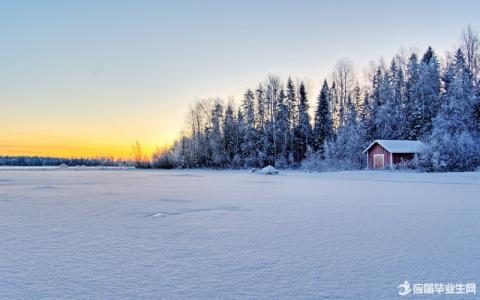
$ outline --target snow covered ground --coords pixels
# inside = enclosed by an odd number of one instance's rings
[[[128,298],[199,299],[388,299],[399,298],[397,286],[407,280],[411,282],[475,282],[480,286],[480,173],[446,174],[425,174],[369,171],[314,174],[298,172],[282,172],[277,176],[266,176],[245,171],[158,170],[40,169],[2,168],[0,172],[0,299],[46,298],[65,299],[117,299]],[[444,295],[434,299],[451,299]]]

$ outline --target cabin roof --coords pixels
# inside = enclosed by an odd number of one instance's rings
[[[424,144],[420,141],[406,140],[375,140],[362,152],[365,153],[376,144],[378,144],[384,148],[391,153],[420,153],[422,150]]]

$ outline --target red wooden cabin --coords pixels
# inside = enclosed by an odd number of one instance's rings
[[[423,143],[419,141],[403,140],[375,140],[362,152],[367,155],[367,168],[379,169],[390,168],[403,161],[407,161],[412,159],[419,153],[420,153],[423,147]]]

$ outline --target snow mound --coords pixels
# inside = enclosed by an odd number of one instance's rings
[[[57,167],[61,169],[68,168],[68,165],[64,163],[63,163]]]
[[[264,168],[260,171],[258,172],[259,174],[268,175],[275,175],[279,174],[279,171],[275,168],[274,167],[269,165],[270,166],[268,166]]]

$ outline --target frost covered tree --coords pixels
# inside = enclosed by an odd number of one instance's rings
[[[257,165],[257,153],[258,149],[259,139],[258,133],[256,127],[255,104],[255,96],[252,90],[248,89],[245,93],[242,105],[243,112],[245,119],[245,125],[243,141],[241,145],[242,156],[244,157],[246,167],[253,167]]]
[[[343,106],[342,106],[338,96],[338,90],[335,81],[333,81],[331,86],[329,89],[329,94],[331,106],[331,112],[332,118],[333,128],[335,131],[341,126],[340,121],[341,118],[340,115],[343,115]]]
[[[368,102],[369,117],[371,122],[370,132],[369,134],[373,140],[374,139],[383,138],[384,134],[383,135],[384,129],[385,117],[382,111],[385,104],[387,96],[385,92],[386,88],[385,87],[389,81],[385,81],[385,71],[380,67],[378,67],[371,80],[371,93]]]
[[[335,84],[332,90],[335,90],[336,96],[336,106],[334,118],[335,118],[336,127],[342,127],[345,121],[345,115],[344,113],[347,100],[354,87],[355,83],[355,74],[353,62],[347,58],[339,59],[335,65],[332,75],[332,79]]]
[[[280,95],[281,85],[279,77],[273,75],[269,75],[265,83],[265,98],[266,116],[266,120],[264,130],[264,147],[266,164],[270,165],[274,165],[277,157],[277,137],[275,133],[276,129],[276,119],[278,111],[278,99]]]
[[[375,131],[374,133],[375,128],[373,120],[374,120],[374,116],[373,118],[374,113],[373,102],[371,99],[370,93],[367,91],[365,91],[363,99],[363,101],[360,108],[359,115],[360,120],[364,126],[364,133],[366,138],[371,141],[375,139]]]
[[[380,136],[385,139],[399,139],[403,138],[403,135],[406,130],[406,121],[403,117],[404,93],[404,78],[402,70],[399,66],[397,61],[394,58],[391,63],[390,68],[384,75],[380,85],[380,95],[381,99],[384,103],[379,110],[377,117],[377,121],[381,130],[380,132]]]
[[[298,114],[298,122],[295,128],[294,133],[294,159],[295,163],[299,164],[306,156],[306,155],[311,137],[311,131],[310,116],[308,111],[309,109],[307,94],[304,83],[302,82],[299,87]]]
[[[433,132],[429,139],[427,150],[422,156],[423,165],[428,168],[438,171],[463,171],[476,169],[480,164],[480,140],[476,131],[476,127],[474,115],[474,108],[476,97],[471,74],[462,51],[458,49],[453,60],[449,65],[446,74],[447,78],[446,90],[442,97],[443,103],[439,113],[433,123]]]
[[[405,112],[407,124],[407,128],[405,134],[405,138],[414,140],[419,138],[422,134],[423,130],[422,127],[422,112],[420,103],[421,95],[419,68],[418,59],[416,54],[413,52],[409,59],[407,70],[406,95]]]
[[[434,52],[431,47],[429,47],[423,57],[419,67],[419,102],[416,109],[420,111],[416,113],[421,115],[421,129],[419,133],[420,137],[430,134],[432,129],[432,122],[440,109],[440,79],[439,62]]]
[[[326,144],[325,157],[327,168],[340,169],[363,169],[366,165],[365,157],[362,153],[363,149],[368,145],[365,134],[366,132],[363,122],[358,122],[357,110],[352,102],[352,98],[348,96],[346,105],[347,109],[347,113],[345,119],[345,124],[338,130],[334,139],[329,141]]]
[[[244,117],[241,108],[237,108],[236,119],[234,123],[234,140],[235,138],[234,145],[234,155],[233,159],[231,163],[233,167],[237,168],[239,167],[243,167],[245,164],[242,148],[244,141],[246,129]]]
[[[225,115],[223,121],[223,143],[226,161],[231,165],[233,165],[233,161],[237,152],[237,126],[234,113],[234,107],[232,102],[229,102],[225,110]]]
[[[393,132],[393,128],[392,123],[390,119],[393,108],[392,90],[391,90],[389,73],[385,70],[379,68],[375,76],[373,84],[373,92],[374,114],[375,132],[374,136],[377,138],[386,139],[392,138]]]
[[[294,160],[293,158],[294,138],[294,130],[296,126],[298,118],[298,108],[296,94],[295,87],[291,78],[289,77],[287,81],[286,91],[286,95],[288,118],[288,134],[287,157],[290,164],[292,164]]]
[[[267,138],[265,134],[266,123],[267,117],[266,112],[266,108],[265,91],[261,83],[256,90],[256,101],[257,105],[256,114],[256,128],[258,135],[257,143],[256,147],[257,151],[257,165],[261,167],[264,165],[267,159],[266,153],[265,142]]]
[[[276,112],[277,110],[275,121],[275,139],[274,137],[276,150],[275,165],[277,167],[284,167],[288,166],[288,162],[289,130],[289,123],[288,104],[286,101],[286,95],[282,89],[279,94],[277,103]]]
[[[348,58],[339,60],[333,70],[331,87],[325,80],[318,95],[313,120],[310,119],[308,98],[304,82],[294,84],[290,76],[284,84],[277,76],[270,75],[253,90],[247,89],[237,112],[232,101],[226,104],[220,99],[200,100],[191,107],[187,127],[182,133],[173,150],[176,159],[175,166],[186,167],[262,167],[268,163],[282,168],[299,166],[304,160],[320,162],[313,165],[327,165],[348,168],[359,168],[364,163],[361,148],[374,139],[402,139],[421,140],[428,143],[427,150],[421,161],[423,166],[432,170],[473,170],[479,166],[480,124],[480,87],[478,75],[478,34],[470,27],[463,33],[459,51],[452,55],[448,55],[443,66],[431,46],[420,57],[415,53],[407,55],[405,51],[400,51],[387,67],[382,58],[377,64],[372,64],[362,87],[355,81],[356,75]]]
[[[321,91],[318,97],[317,102],[317,106],[315,112],[314,120],[313,137],[313,150],[319,152],[322,158],[324,153],[324,146],[326,141],[332,139],[333,135],[333,124],[332,120],[331,111],[329,87],[326,79],[325,79],[322,86]]]
[[[211,156],[211,162],[214,167],[222,167],[226,161],[226,154],[224,150],[224,143],[221,125],[223,117],[223,105],[221,101],[217,100],[214,105],[211,115],[211,130],[208,135],[209,145],[208,156]]]
[[[469,24],[466,29],[464,29],[461,35],[461,39],[460,43],[461,49],[465,56],[467,68],[469,69],[471,75],[477,80],[480,78],[480,37],[478,32]]]

